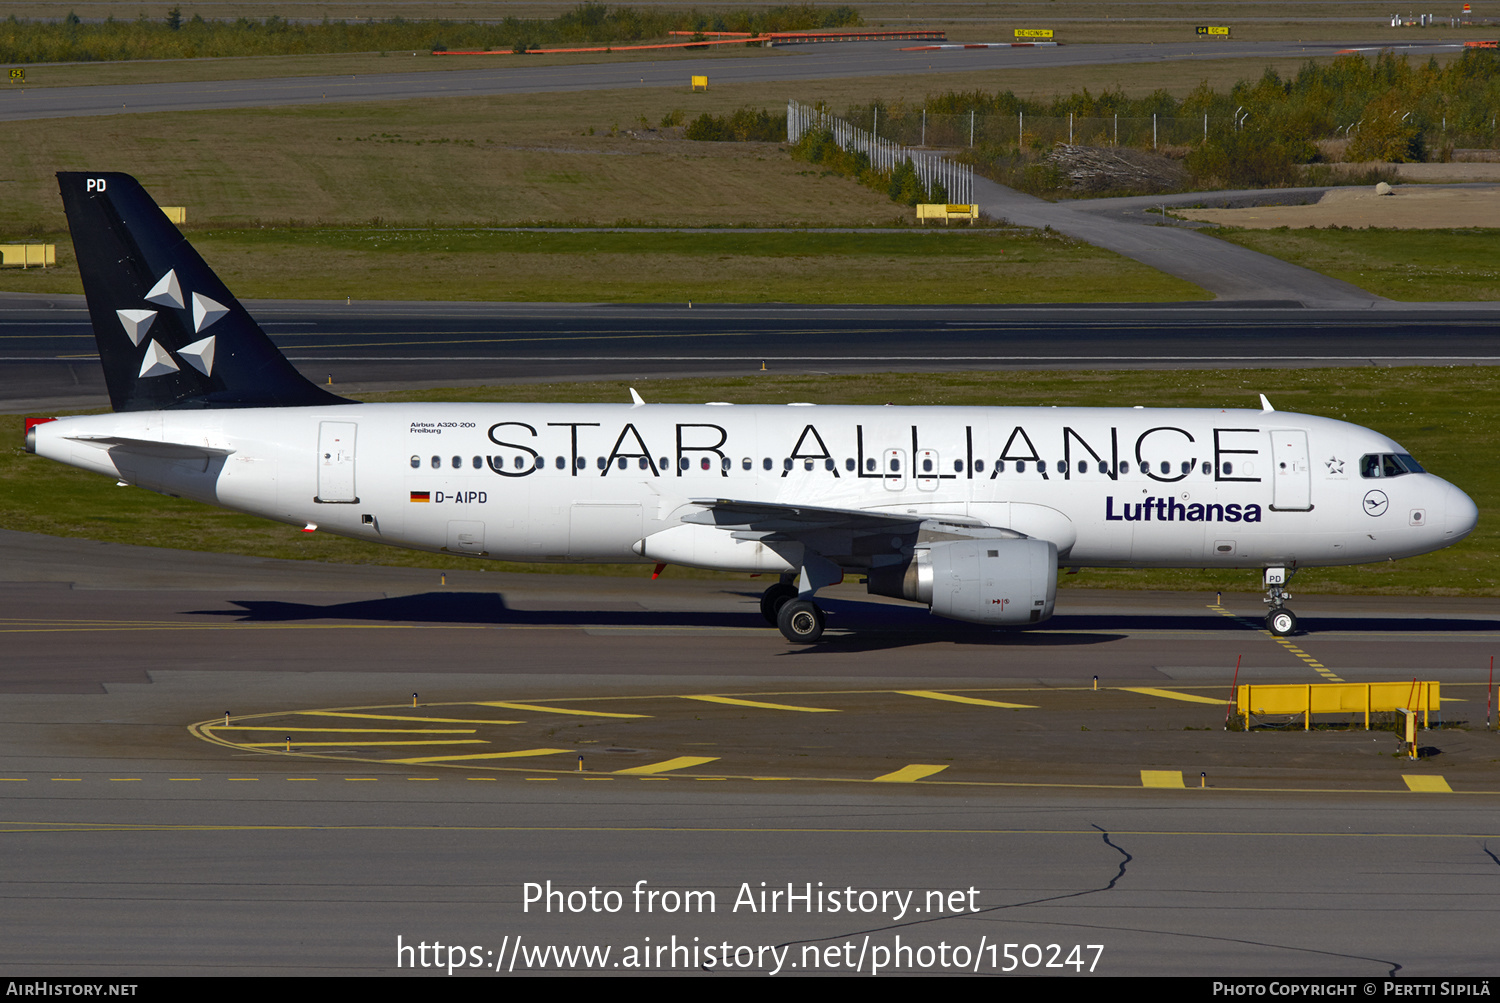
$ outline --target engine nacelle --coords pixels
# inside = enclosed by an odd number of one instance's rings
[[[1053,615],[1057,583],[1057,547],[1048,540],[1026,539],[964,539],[935,542],[926,548],[917,548],[908,564],[871,570],[867,591],[928,604],[935,615],[967,622],[1002,625],[1022,625],[1038,623]]]

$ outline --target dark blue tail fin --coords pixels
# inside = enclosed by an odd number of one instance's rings
[[[135,179],[127,174],[61,172],[58,179],[112,405],[115,411],[329,405],[349,402],[318,387],[295,370]]]

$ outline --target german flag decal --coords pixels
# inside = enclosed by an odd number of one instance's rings
[[[430,502],[430,492],[426,491],[410,491],[410,501],[414,503],[426,503]]]

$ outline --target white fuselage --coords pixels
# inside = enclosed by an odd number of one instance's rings
[[[1256,567],[1354,564],[1424,553],[1453,543],[1473,529],[1477,509],[1463,491],[1428,473],[1365,477],[1361,457],[1405,452],[1384,435],[1345,422],[1283,412],[1243,410],[709,405],[355,404],[330,407],[133,412],[63,418],[36,427],[36,453],[150,489],[329,532],[405,547],[516,561],[631,562],[662,560],[735,570],[786,570],[784,559],[709,526],[685,527],[681,517],[701,510],[694,500],[727,499],[959,519],[1052,541],[1064,566]]]

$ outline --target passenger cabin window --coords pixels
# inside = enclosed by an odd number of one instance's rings
[[[431,456],[431,465],[432,469],[441,469],[441,458],[438,456]]]
[[[412,455],[410,463],[411,467],[414,469],[420,468],[420,456]]]

